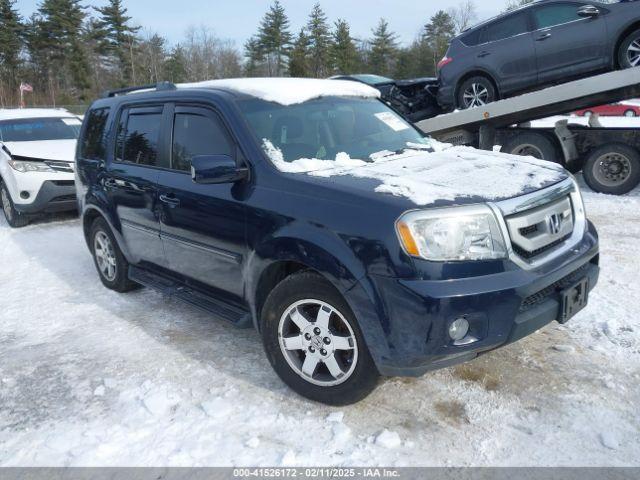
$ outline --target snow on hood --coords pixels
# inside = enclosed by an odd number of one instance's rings
[[[75,158],[75,153],[77,140],[50,140],[48,141],[18,142],[3,142],[7,149],[15,156],[28,157],[47,160],[55,160],[73,162]]]
[[[350,158],[346,153],[337,154],[336,160],[302,159],[291,162],[284,162],[281,151],[267,142],[263,142],[266,152],[279,170],[291,173],[302,173],[317,177],[349,176],[377,180],[381,182],[374,191],[407,198],[417,205],[422,206],[444,200],[450,202],[462,197],[481,198],[488,201],[515,197],[553,184],[567,178],[566,170],[554,163],[525,157],[478,150],[468,147],[453,147],[434,152],[414,150],[408,150],[404,153],[381,158],[376,156],[369,162]]]
[[[220,88],[227,89],[259,98],[263,100],[277,103],[285,106],[303,103],[313,99],[330,96],[372,98],[380,98],[380,92],[376,89],[362,83],[343,80],[333,80],[298,78],[243,78],[237,79],[212,80],[203,82],[179,84],[176,88]]]

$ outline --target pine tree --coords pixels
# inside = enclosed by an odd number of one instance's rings
[[[289,66],[289,75],[292,77],[307,77],[310,75],[308,58],[310,41],[303,28],[300,31],[293,45],[293,47],[290,53]]]
[[[247,59],[245,66],[245,76],[254,77],[262,75],[263,68],[262,67],[264,60],[264,56],[260,47],[258,38],[252,37],[244,44],[244,55]]]
[[[358,55],[358,51],[355,42],[351,36],[349,24],[345,20],[339,19],[335,24],[335,30],[333,36],[333,44],[331,48],[331,58],[334,68],[335,73],[340,74],[352,74],[357,71],[359,62]]]
[[[15,0],[0,0],[0,80],[4,86],[8,86],[8,98],[13,98],[18,87],[18,81],[17,76],[21,61],[20,54],[22,47],[22,36],[24,32],[24,26],[22,23],[21,18],[14,6]]]
[[[102,33],[101,48],[110,58],[113,65],[118,69],[120,79],[122,84],[128,84],[135,80],[133,73],[133,55],[135,35],[140,28],[130,25],[131,17],[127,16],[127,10],[122,4],[122,0],[109,0],[108,6],[102,7],[94,7],[99,14],[99,18],[96,23],[97,31]]]
[[[166,80],[176,83],[187,82],[186,65],[186,60],[183,47],[178,45],[171,51],[165,63],[164,68]]]
[[[431,19],[424,29],[424,39],[431,50],[434,67],[434,69],[440,59],[445,55],[451,40],[455,35],[456,29],[455,24],[451,16],[446,11],[438,11]]]
[[[527,5],[533,2],[535,0],[507,0],[505,11],[510,11],[520,7],[523,6]]]
[[[309,49],[310,75],[316,78],[324,78],[328,76],[332,70],[331,63],[330,51],[332,44],[332,39],[327,18],[319,3],[316,3],[309,17],[307,28],[309,36]]]
[[[373,73],[380,75],[386,76],[390,75],[394,68],[395,56],[397,52],[397,37],[395,33],[391,32],[387,21],[381,18],[378,25],[373,31],[373,37],[371,41],[371,48],[369,56],[369,65]]]
[[[262,19],[257,37],[257,45],[262,57],[267,61],[267,72],[269,76],[283,76],[286,70],[286,59],[290,50],[292,37],[289,31],[289,21],[287,17],[283,6],[276,0]]]

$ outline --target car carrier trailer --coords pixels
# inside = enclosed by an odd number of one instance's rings
[[[446,114],[417,122],[416,127],[440,141],[460,145],[469,145],[491,151],[495,145],[501,145],[501,152],[530,156],[560,163],[574,173],[582,170],[587,183],[593,190],[604,193],[621,194],[629,192],[640,183],[640,128],[605,128],[600,125],[597,117],[590,118],[590,126],[569,125],[567,120],[560,121],[552,128],[532,128],[530,122],[544,118],[640,97],[640,67],[598,75],[488,104],[484,106]]]

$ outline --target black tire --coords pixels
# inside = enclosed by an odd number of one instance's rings
[[[9,192],[4,183],[0,180],[0,204],[2,204],[3,213],[8,224],[13,228],[22,228],[29,224],[30,219],[29,216],[22,213],[16,210],[12,199]]]
[[[298,394],[311,400],[334,406],[340,406],[352,404],[363,399],[376,387],[379,375],[354,315],[342,295],[327,281],[319,275],[312,272],[301,272],[288,277],[275,287],[266,300],[261,315],[261,333],[265,350],[270,363],[282,381]],[[355,364],[346,380],[336,385],[317,385],[306,379],[290,365],[280,345],[279,327],[281,320],[292,306],[309,298],[324,302],[340,313],[351,327],[354,335],[357,354]],[[311,350],[295,350],[295,354],[305,359]],[[323,367],[323,363],[318,363],[313,372],[320,372]]]
[[[638,56],[631,58],[629,52],[629,50],[632,44],[636,43],[640,44],[640,29],[638,29],[628,35],[622,42],[617,53],[618,64],[621,69],[626,69],[640,66],[640,51]],[[636,59],[638,63],[633,64],[632,61],[636,62]]]
[[[509,154],[525,156],[532,156],[538,159],[545,160],[561,164],[563,164],[559,151],[556,145],[550,138],[543,134],[532,132],[523,132],[516,135],[502,146],[501,151]]]
[[[139,285],[129,279],[128,274],[129,264],[122,253],[114,236],[109,226],[103,218],[97,218],[93,223],[90,230],[89,244],[96,268],[99,276],[104,286],[112,290],[123,293],[136,289]],[[115,264],[114,269],[115,274],[111,277],[106,274],[101,268],[96,252],[96,238],[100,235],[105,235],[109,240]]]
[[[634,189],[640,182],[640,152],[624,144],[609,144],[596,149],[588,156],[583,169],[584,178],[588,186],[596,192],[617,195],[623,195]]]
[[[466,80],[459,86],[457,96],[457,107],[462,110],[483,105],[476,102],[470,105],[470,98],[465,96],[474,93],[474,85],[476,85],[479,99],[480,97],[485,105],[498,100],[498,94],[492,81],[488,78],[484,76],[475,76]],[[482,92],[486,92],[486,96],[479,94]]]

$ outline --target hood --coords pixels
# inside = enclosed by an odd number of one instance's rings
[[[18,142],[4,142],[4,146],[9,150],[12,156],[17,157],[31,158],[41,160],[54,160],[70,162],[74,162],[77,140],[50,140],[48,141]]]
[[[478,150],[467,147],[455,147],[436,152],[410,150],[403,154],[380,158],[370,163],[344,158],[344,154],[335,162],[317,160],[319,169],[312,168],[314,160],[301,160],[287,164],[292,172],[298,162],[302,162],[307,171],[299,173],[309,177],[328,180],[341,190],[349,189],[404,199],[417,207],[475,203],[487,201],[498,201],[523,195],[552,185],[568,178],[568,173],[557,164],[531,158]]]

